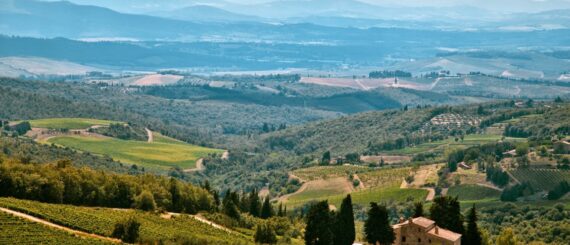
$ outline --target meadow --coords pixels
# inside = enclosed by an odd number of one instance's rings
[[[416,146],[408,147],[402,149],[391,151],[386,151],[386,153],[393,154],[400,154],[409,155],[433,151],[439,151],[443,152],[446,148],[467,148],[473,146],[500,141],[502,137],[501,135],[493,134],[470,134],[465,136],[463,140],[454,141],[456,140],[452,136],[447,139],[439,141],[432,142],[420,144]],[[508,137],[504,139],[507,141],[522,141],[527,139],[518,138],[514,138]]]
[[[103,155],[107,155],[118,161],[129,164],[136,164],[146,167],[167,169],[177,167],[184,169],[194,168],[197,160],[210,154],[222,154],[222,150],[215,149],[192,145],[164,137],[157,137],[155,142],[150,143],[142,141],[126,140],[104,137],[95,137],[72,135],[74,136],[59,136],[48,139],[47,142],[62,146]]]
[[[60,129],[85,129],[97,125],[107,126],[113,123],[121,123],[121,122],[105,120],[94,119],[82,118],[48,118],[44,119],[30,120],[29,122],[33,128],[37,128]]]
[[[343,176],[347,177],[351,174],[356,174],[366,172],[372,170],[369,168],[364,166],[354,165],[342,165],[338,166],[320,166],[298,169],[292,172],[293,175],[305,181],[309,181],[319,179],[324,179]]]
[[[140,236],[143,241],[160,240],[167,241],[180,238],[196,241],[206,241],[216,244],[233,244],[239,242],[247,244],[250,238],[237,232],[230,232],[216,228],[187,215],[173,216],[169,218],[162,217],[158,214],[127,209],[98,208],[71,206],[72,205],[50,204],[42,203],[34,201],[22,200],[11,198],[0,198],[0,206],[32,215],[60,225],[83,231],[109,237],[112,233],[115,224],[127,217],[133,216],[141,223]]]

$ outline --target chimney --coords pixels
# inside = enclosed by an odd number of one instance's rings
[[[435,226],[435,234],[438,235],[439,233],[439,231],[438,228],[439,230],[438,226]]]
[[[413,219],[411,216],[409,219],[409,224],[413,224]]]
[[[399,223],[403,223],[405,220],[402,216],[401,218],[400,216]]]

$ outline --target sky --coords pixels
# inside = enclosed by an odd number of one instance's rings
[[[359,1],[377,5],[400,6],[409,6],[418,7],[422,6],[435,7],[466,6],[474,6],[485,9],[494,10],[498,12],[533,12],[557,9],[570,9],[570,0],[359,0]],[[212,5],[223,5],[224,1],[237,4],[253,4],[274,1],[276,0],[69,0],[67,1],[84,4],[103,6],[121,11],[130,10],[135,11],[163,7],[168,8],[172,8],[176,6],[201,4]],[[297,1],[311,1],[309,0],[294,0]]]

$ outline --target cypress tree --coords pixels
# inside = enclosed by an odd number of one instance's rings
[[[256,189],[253,189],[249,196],[249,204],[250,202],[249,212],[252,216],[256,217],[260,217],[261,205],[260,199],[259,198],[258,193]]]
[[[395,236],[392,228],[389,222],[388,217],[388,212],[385,206],[380,206],[376,203],[372,202],[369,210],[367,219],[364,225],[364,229],[367,242],[373,244],[391,244],[395,241]]]
[[[273,216],[274,214],[273,208],[272,207],[269,201],[269,197],[266,197],[264,201],[263,205],[261,209],[261,213],[260,217],[263,219],[267,219]]]
[[[468,215],[467,216],[467,228],[463,237],[463,239],[462,243],[466,245],[480,245],[482,244],[482,240],[481,235],[478,229],[477,222],[478,219],[476,209],[474,204],[473,206],[470,210]]]
[[[354,243],[355,237],[356,232],[355,231],[354,216],[352,203],[351,196],[347,194],[347,197],[343,199],[340,209],[339,213],[335,216],[335,230],[334,245],[350,245]]]
[[[423,203],[421,202],[416,202],[414,205],[414,211],[413,218],[421,217],[425,215],[424,214]]]
[[[282,217],[284,217],[283,208],[283,206],[281,202],[279,204],[277,216]]]
[[[329,206],[327,201],[321,201],[311,206],[307,215],[307,225],[305,231],[305,237],[304,237],[306,245],[332,245],[334,236],[331,227],[331,223],[332,219],[329,210]]]

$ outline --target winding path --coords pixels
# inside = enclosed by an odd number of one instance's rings
[[[95,234],[72,229],[67,227],[56,224],[43,219],[38,218],[27,214],[9,209],[3,208],[0,207],[0,211],[10,214],[14,216],[19,217],[32,222],[38,223],[60,230],[75,234],[79,236],[98,239],[107,241],[115,243],[122,243],[121,240],[113,238],[103,236]]]
[[[150,129],[146,128],[145,129],[146,133],[147,131],[147,136],[148,140],[147,141],[148,143],[152,143],[153,141],[153,133]]]

